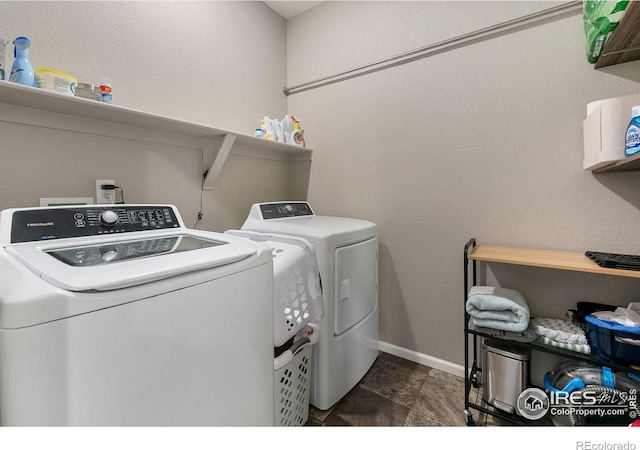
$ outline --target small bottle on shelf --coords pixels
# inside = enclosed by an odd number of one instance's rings
[[[105,103],[112,103],[112,81],[108,78],[101,78],[99,81],[99,85],[101,92],[101,101]]]
[[[632,108],[631,119],[627,128],[625,140],[625,156],[630,156],[634,155],[640,151],[640,106],[636,106]]]
[[[19,36],[13,41],[14,47],[14,55],[15,59],[10,73],[9,81],[29,86],[37,87],[34,71],[29,60],[29,49],[32,41],[26,36]]]
[[[0,33],[0,80],[5,80],[9,77],[6,74],[7,49],[7,45],[8,43],[4,37]]]

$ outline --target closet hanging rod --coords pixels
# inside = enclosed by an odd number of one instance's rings
[[[463,44],[485,39],[509,30],[531,24],[569,12],[582,11],[583,4],[581,0],[569,2],[514,19],[425,46],[374,62],[357,67],[290,87],[283,87],[283,92],[286,96],[352,78],[426,57],[433,53],[440,53],[449,49],[454,49],[459,47]]]

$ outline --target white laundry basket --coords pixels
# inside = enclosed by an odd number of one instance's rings
[[[225,233],[263,243],[271,247],[273,258],[273,294],[274,348],[278,350],[274,363],[274,426],[303,426],[308,419],[311,379],[312,346],[318,341],[318,330],[314,325],[319,323],[324,315],[324,303],[322,295],[321,281],[314,251],[310,243],[302,238],[255,232],[230,230]]]
[[[286,344],[308,324],[319,323],[324,315],[324,308],[319,271],[317,267],[316,256],[310,243],[302,238],[255,232],[230,230],[225,233],[263,243],[272,248],[274,277],[273,282],[274,309],[273,313],[274,327],[274,347],[280,347]]]
[[[307,338],[303,338],[274,360],[274,425],[287,427],[294,426],[302,426],[308,421],[312,354],[312,348],[318,339],[318,330],[314,328],[313,333]]]

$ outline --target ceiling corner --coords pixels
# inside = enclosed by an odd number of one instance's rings
[[[263,1],[264,3],[279,14],[286,19],[293,17],[298,14],[311,8],[322,2],[323,1]]]

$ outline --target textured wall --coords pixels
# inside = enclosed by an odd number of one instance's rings
[[[34,68],[52,68],[75,75],[80,82],[95,83],[102,75],[113,79],[114,103],[143,111],[251,135],[264,114],[281,118],[286,112],[286,100],[281,90],[286,78],[286,21],[261,2],[75,2],[0,2],[0,34],[11,40],[20,34],[32,38],[30,58]],[[126,139],[106,138],[21,125],[0,124],[0,208],[38,205],[38,197],[61,196],[95,196],[95,179],[115,179],[117,184],[124,187],[127,202],[171,202],[177,205],[188,224],[193,225],[201,200],[202,152],[196,149],[144,143]],[[252,158],[232,154],[214,190],[205,192],[202,198],[205,215],[199,227],[221,231],[241,226],[252,202],[289,196],[288,166],[285,162]]]
[[[380,340],[461,365],[463,361],[463,247],[472,236],[480,243],[582,252],[588,249],[640,253],[640,240],[636,239],[640,217],[640,178],[636,173],[599,175],[583,170],[582,124],[589,101],[638,93],[640,62],[596,72],[587,62],[581,15],[575,14],[445,52],[422,60],[289,96],[289,109],[299,112],[314,152],[308,198],[320,214],[359,217],[377,222],[380,227]],[[288,21],[288,82],[290,86],[506,21],[554,5],[546,2],[326,2]],[[545,269],[517,268],[496,264],[485,270],[482,281],[519,289],[525,295],[535,316],[560,317],[580,299],[623,304],[638,299],[639,282],[612,277],[553,272]]]
[[[114,81],[114,101],[120,105],[249,134],[262,115],[283,116],[287,109],[301,118],[309,145],[315,150],[308,196],[318,213],[366,218],[380,224],[380,270],[381,340],[455,363],[462,363],[462,247],[473,236],[481,243],[577,251],[596,249],[639,253],[640,243],[634,239],[640,219],[640,178],[635,174],[594,175],[582,169],[582,122],[588,101],[637,93],[640,74],[638,62],[596,72],[585,60],[581,18],[577,15],[460,48],[396,68],[284,98],[281,85],[292,85],[498,23],[551,5],[544,2],[326,2],[286,22],[260,2],[0,2],[0,31],[9,38],[24,33],[33,39],[32,58],[35,67],[53,67],[89,81],[106,74]],[[113,178],[125,188],[127,202],[169,202],[177,204],[190,225],[200,207],[201,151],[0,122],[0,208],[36,205],[40,196],[94,196],[95,178]],[[252,202],[279,199],[306,185],[306,180],[283,163],[232,154],[214,190],[203,194],[205,218],[200,227],[220,231],[240,226]],[[495,265],[486,270],[486,280],[522,290],[537,315],[559,316],[578,299],[622,303],[637,299],[638,281]],[[295,163],[305,172],[309,164]]]

